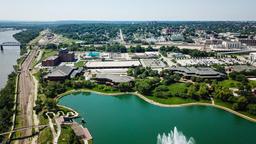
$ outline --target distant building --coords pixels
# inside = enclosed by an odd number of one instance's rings
[[[249,72],[255,70],[256,70],[256,67],[252,66],[244,65],[237,65],[233,66],[229,66],[225,68],[227,72],[240,72],[244,71]]]
[[[250,59],[251,63],[252,63],[256,62],[256,53],[250,53]]]
[[[141,66],[141,63],[138,61],[90,61],[86,63],[85,66],[88,69],[110,69],[125,68],[132,68],[136,67]]]
[[[129,55],[131,59],[147,59],[158,58],[159,54],[158,52],[147,52],[143,53],[130,53]]]
[[[149,67],[153,69],[161,69],[166,67],[166,64],[162,61],[158,59],[142,59],[140,60],[143,67]]]
[[[241,42],[235,41],[224,41],[222,44],[224,48],[229,49],[241,49]]]
[[[54,56],[47,58],[47,59],[42,61],[42,66],[48,67],[57,66],[60,64],[60,60],[58,56]]]
[[[74,72],[75,68],[67,66],[60,66],[54,69],[48,74],[45,76],[44,77],[45,80],[58,81],[60,81],[65,80],[70,78],[72,73]]]
[[[243,44],[244,44],[248,46],[256,46],[256,39],[239,39],[239,41]]]
[[[167,55],[168,58],[183,59],[181,58],[191,58],[191,56],[189,55],[187,55],[180,53],[168,52]]]
[[[206,39],[205,41],[205,45],[218,45],[222,44],[223,40],[219,39]]]
[[[196,77],[202,78],[205,79],[218,79],[226,76],[224,75],[226,74],[223,74],[212,69],[207,67],[202,67],[198,68],[192,67],[173,67],[169,69],[171,70],[171,71],[175,73],[180,74],[187,78]]]
[[[60,50],[58,56],[54,56],[50,57],[45,60],[42,61],[42,66],[50,67],[51,66],[57,66],[62,62],[73,62],[77,59],[75,59],[75,55],[74,52],[70,52],[65,48],[64,48]]]
[[[184,41],[185,39],[183,35],[181,34],[173,34],[171,37],[171,41]]]
[[[135,79],[132,77],[123,75],[109,74],[96,74],[95,76],[90,79],[95,80],[98,82],[96,83],[105,84],[112,85],[116,85],[120,83],[124,83],[133,81]]]
[[[69,52],[68,49],[64,48],[62,48],[59,52],[59,58],[61,62],[74,62],[75,60],[75,56],[74,52]]]

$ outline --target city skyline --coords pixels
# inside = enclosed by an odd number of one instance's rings
[[[75,0],[71,1],[65,0],[56,0],[52,1],[48,0],[41,1],[35,0],[27,0],[25,1],[13,0],[1,2],[3,6],[0,10],[0,21],[50,21],[73,20],[105,21],[255,21],[256,19],[254,5],[256,5],[256,1],[250,0],[243,1],[239,0],[234,1],[228,0],[224,1],[218,0],[213,1],[207,0],[193,0],[189,1],[183,0],[161,0],[157,1],[151,0],[143,0],[139,1],[131,0],[130,1],[126,0],[121,1],[115,0],[110,0],[106,1],[100,0],[91,1],[87,0]]]

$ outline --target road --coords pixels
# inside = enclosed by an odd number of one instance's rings
[[[36,49],[32,49],[34,50],[31,50],[27,57],[21,66],[21,71],[19,79],[19,86],[18,103],[18,109],[19,111],[18,116],[21,128],[22,127],[28,127],[32,125],[33,125],[33,117],[34,97],[34,85],[32,76],[30,72],[30,69],[32,65],[32,63],[36,56],[38,50]],[[23,137],[27,137],[32,135],[32,129],[27,129],[21,132],[21,138]],[[26,144],[30,143],[30,140],[28,139],[22,139],[17,142],[21,144]]]

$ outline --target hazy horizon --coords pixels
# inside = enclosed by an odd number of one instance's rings
[[[256,9],[254,8],[256,4],[256,0],[224,0],[226,1],[218,0],[213,1],[211,0],[157,0],[159,1],[151,0],[142,0],[138,1],[132,0],[96,0],[92,1],[86,0],[45,0],[41,1],[37,0],[10,0],[1,2],[0,17],[0,21],[51,21],[49,22],[56,21],[256,21]]]

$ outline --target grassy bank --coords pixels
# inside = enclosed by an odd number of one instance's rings
[[[192,99],[186,99],[178,97],[171,97],[167,99],[164,99],[151,96],[144,96],[140,94],[134,92],[128,93],[123,93],[119,92],[113,93],[105,93],[100,91],[96,91],[87,89],[83,89],[79,90],[74,90],[68,91],[65,93],[61,94],[58,96],[57,101],[62,97],[73,93],[86,92],[93,92],[105,95],[112,96],[124,95],[129,94],[138,96],[148,102],[156,105],[161,106],[165,105],[165,107],[170,106],[170,107],[187,106],[203,105],[207,106],[207,105],[211,106],[227,111],[236,115],[247,120],[254,122],[256,122],[256,116],[252,115],[247,112],[236,111],[232,110],[232,104],[227,103],[223,102],[220,100],[215,100],[215,105],[212,105],[210,100],[201,100],[197,101]]]

